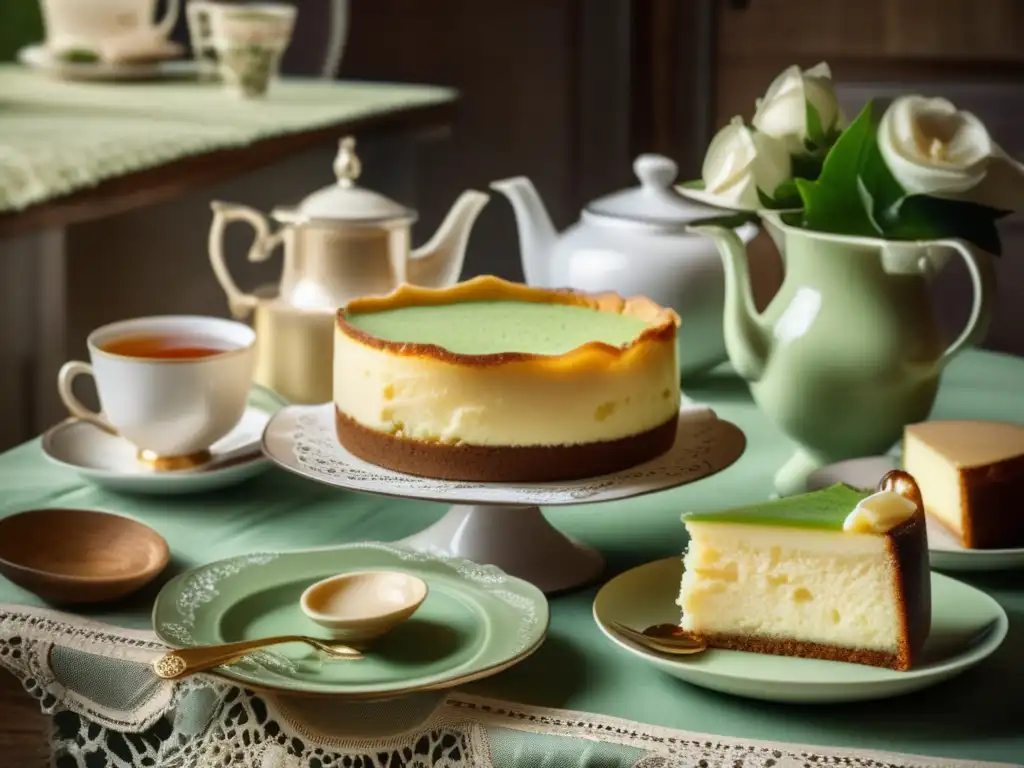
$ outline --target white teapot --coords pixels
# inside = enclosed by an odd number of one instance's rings
[[[380,194],[355,185],[361,169],[353,137],[342,138],[334,166],[338,183],[312,193],[297,206],[277,208],[270,215],[283,226],[272,235],[266,218],[249,206],[212,202],[214,217],[209,238],[209,254],[215,275],[226,293],[232,314],[240,320],[252,314],[257,337],[256,381],[294,402],[315,403],[331,401],[333,333],[336,310],[355,297],[387,294],[403,283],[442,288],[458,281],[464,261],[465,249],[474,221],[490,197],[479,191],[466,191],[461,195],[432,239],[414,251],[410,245],[410,230],[417,217],[416,212]],[[227,268],[222,247],[224,229],[231,221],[247,221],[256,232],[247,257],[251,262],[265,261],[278,245],[283,245],[283,268],[279,285],[266,297],[240,291]]]
[[[672,189],[678,169],[670,158],[648,154],[637,157],[633,169],[641,185],[597,199],[585,207],[579,220],[559,236],[533,184],[524,176],[494,182],[490,186],[510,199],[516,217],[526,283],[544,287],[561,287],[587,291],[615,291],[625,296],[642,295],[673,309],[680,315],[679,360],[683,377],[706,371],[727,359],[723,333],[725,274],[716,245],[710,238],[685,231],[692,221],[729,213],[685,198]],[[754,238],[758,228],[750,224],[737,230],[745,242]]]

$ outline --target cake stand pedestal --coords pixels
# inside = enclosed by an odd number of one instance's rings
[[[561,533],[547,519],[538,506],[475,505],[455,505],[438,521],[421,532],[402,540],[404,544],[421,551],[458,556],[479,563],[493,564],[509,574],[529,581],[548,594],[562,591],[594,582],[604,569],[604,559],[598,551]]]
[[[588,504],[625,499],[690,483],[721,471],[737,460],[745,448],[745,436],[735,425],[717,418],[713,411],[703,406],[685,405],[680,412],[675,443],[670,450],[653,461],[609,475],[572,481],[523,485],[433,479],[398,473],[360,460],[339,444],[335,433],[333,404],[312,406],[288,406],[274,414],[263,435],[263,451],[282,468],[316,481],[357,492],[453,504],[446,516],[402,543],[433,554],[458,556],[481,564],[495,565],[507,573],[530,582],[548,594],[592,583],[604,568],[599,552],[562,534],[544,517],[540,507]]]

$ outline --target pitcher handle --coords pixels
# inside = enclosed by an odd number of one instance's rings
[[[226,226],[235,221],[245,221],[253,227],[255,236],[248,255],[249,261],[262,261],[281,240],[279,235],[271,236],[267,222],[263,215],[251,208],[214,201],[211,205],[214,215],[209,235],[208,246],[210,261],[216,277],[227,297],[232,316],[240,320],[245,319],[258,303],[258,297],[243,292],[234,281],[227,267],[223,249],[223,237]]]
[[[159,22],[155,25],[157,30],[161,36],[166,37],[170,34],[174,27],[180,13],[180,0],[167,0],[167,6],[164,15]]]
[[[960,352],[966,347],[982,339],[987,332],[992,320],[995,296],[995,274],[992,262],[992,256],[961,240],[943,240],[932,245],[951,248],[959,254],[967,265],[973,289],[973,301],[970,315],[965,327],[959,336],[945,351],[939,359],[939,368],[943,368]]]

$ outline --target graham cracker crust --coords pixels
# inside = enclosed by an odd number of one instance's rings
[[[378,432],[361,425],[335,407],[337,437],[342,446],[359,458],[382,467],[412,475],[449,480],[489,482],[548,482],[583,479],[623,470],[656,458],[669,450],[675,442],[678,420],[676,416],[653,429],[628,437],[610,441],[571,445],[533,446],[485,446],[421,441]]]
[[[711,647],[765,654],[790,656],[853,663],[899,670],[909,669],[909,665],[904,666],[899,654],[863,649],[853,649],[836,646],[776,638],[741,636],[716,633],[712,634],[696,633]]]

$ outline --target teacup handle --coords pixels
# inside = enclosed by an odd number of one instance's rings
[[[90,364],[80,361],[69,361],[62,366],[58,375],[58,394],[72,416],[95,426],[113,435],[118,435],[117,430],[101,415],[85,407],[74,394],[72,389],[74,380],[80,375],[94,376],[94,371]]]
[[[992,321],[995,297],[995,274],[991,256],[960,240],[942,240],[933,245],[948,247],[960,254],[967,266],[973,289],[973,302],[970,315],[964,329],[956,340],[947,348],[938,361],[939,369],[944,368],[963,348],[980,340],[987,332]]]
[[[180,0],[167,0],[167,6],[164,15],[161,19],[155,26],[160,35],[166,37],[172,32],[180,12]]]

